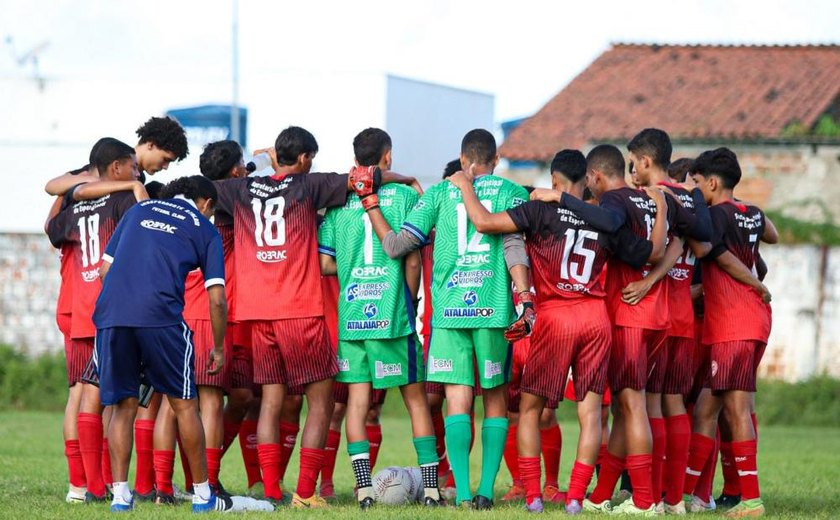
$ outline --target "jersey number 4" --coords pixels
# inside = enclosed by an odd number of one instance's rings
[[[262,201],[261,199],[253,199],[251,203],[255,219],[255,239],[256,243],[259,247],[270,246],[280,246],[284,245],[286,240],[285,229],[285,221],[283,215],[285,207],[285,199],[281,196]]]
[[[88,216],[80,218],[77,223],[80,235],[81,257],[82,265],[84,268],[97,264],[100,260],[101,254],[99,232],[99,226],[100,218],[98,214],[92,214]]]

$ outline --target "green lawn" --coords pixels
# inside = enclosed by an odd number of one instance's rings
[[[54,413],[0,412],[0,490],[0,519],[56,518],[67,519],[105,517],[110,515],[107,505],[71,506],[62,502],[66,491],[66,470],[61,433],[61,415]],[[840,518],[840,496],[836,489],[840,481],[840,428],[763,427],[760,431],[760,449],[759,464],[761,483],[769,518]],[[337,462],[335,481],[342,503],[329,511],[282,511],[298,518],[306,516],[383,519],[413,516],[420,518],[450,518],[479,514],[488,518],[522,518],[524,514],[520,505],[503,505],[486,514],[449,509],[428,512],[415,508],[393,508],[379,507],[365,514],[360,513],[352,500],[353,479],[343,442]],[[388,411],[382,421],[384,437],[378,467],[415,464],[408,421],[397,414],[394,402],[389,402]],[[231,492],[244,492],[245,477],[237,444],[222,464],[222,480]],[[190,514],[188,505],[170,509],[140,503],[131,517],[141,519],[185,517]],[[561,473],[561,484],[568,479],[577,433],[576,424],[564,422],[562,426],[564,439]],[[511,480],[503,465],[497,482],[496,497],[500,497]],[[473,455],[473,487],[477,486],[479,445]],[[293,460],[287,478],[287,484],[293,484],[297,471],[297,461]],[[549,514],[559,514],[563,508],[549,506]],[[716,495],[722,481],[717,478]],[[176,470],[176,482],[183,479]]]

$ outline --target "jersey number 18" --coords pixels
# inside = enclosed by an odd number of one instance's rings
[[[255,220],[255,241],[259,247],[270,246],[281,246],[285,244],[285,221],[283,217],[285,206],[285,199],[281,196],[261,201],[263,200],[255,198],[251,202]]]

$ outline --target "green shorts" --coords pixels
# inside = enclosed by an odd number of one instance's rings
[[[434,328],[431,335],[428,358],[427,381],[449,384],[475,386],[476,376],[481,387],[489,389],[509,382],[512,362],[512,347],[504,337],[504,328],[464,329],[456,329]]]
[[[336,377],[336,381],[349,384],[371,382],[374,389],[385,389],[424,381],[425,375],[422,344],[414,333],[399,338],[360,340],[338,340],[338,359],[339,371]]]

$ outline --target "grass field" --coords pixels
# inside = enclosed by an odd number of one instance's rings
[[[67,519],[110,517],[107,505],[71,506],[62,502],[66,491],[66,467],[61,436],[61,415],[56,413],[8,412],[0,415],[0,519],[56,518]],[[836,491],[840,481],[840,428],[768,427],[761,428],[759,465],[762,489],[769,518],[840,518],[840,494]],[[294,518],[314,517],[387,519],[394,518],[454,518],[477,515],[489,518],[523,518],[525,514],[520,505],[501,505],[491,512],[471,512],[448,508],[434,511],[425,511],[418,507],[388,508],[381,506],[364,514],[357,509],[352,497],[353,480],[343,441],[337,463],[335,483],[342,502],[328,511],[299,511],[284,509],[273,514],[290,515]],[[396,413],[394,399],[389,402],[389,411],[383,418],[383,446],[377,466],[381,468],[390,465],[415,465],[408,422]],[[223,461],[222,480],[230,492],[244,492],[246,481],[237,445]],[[564,441],[560,475],[561,485],[568,479],[577,436],[575,423],[562,422]],[[191,514],[188,505],[171,508],[158,508],[149,504],[139,504],[131,517],[141,519],[186,517]],[[511,480],[504,465],[497,480],[496,501]],[[297,452],[287,475],[287,487],[291,487],[297,474]],[[477,487],[479,445],[473,454],[473,488]],[[549,506],[546,512],[551,515],[562,514],[562,508]],[[715,494],[719,491],[721,479],[717,477]],[[177,470],[175,482],[183,480]],[[255,517],[266,513],[252,513],[246,516]]]

